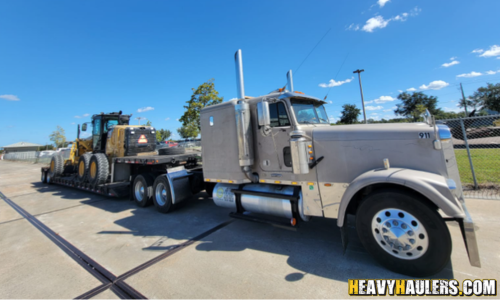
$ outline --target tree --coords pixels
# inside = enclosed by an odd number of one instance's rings
[[[357,123],[357,119],[361,112],[362,111],[355,106],[357,105],[349,104],[344,104],[343,106],[342,115],[339,121],[340,123],[345,124],[352,124]]]
[[[156,138],[158,142],[162,142],[170,138],[171,134],[171,131],[167,129],[157,129],[156,132]]]
[[[437,107],[437,97],[427,95],[421,92],[414,92],[411,94],[404,92],[397,97],[402,103],[396,105],[398,109],[394,110],[396,115],[404,116],[408,118],[412,118],[416,123],[420,116],[415,115],[423,105],[432,115],[437,115],[443,111]],[[421,104],[422,106],[417,106]]]
[[[197,137],[200,131],[196,125],[195,121],[190,123],[187,124],[187,125],[177,129],[177,130],[179,134],[182,138],[192,138]]]
[[[482,109],[486,109],[498,112],[500,113],[500,83],[495,84],[487,83],[487,86],[478,88],[470,98],[473,99],[470,101],[476,102]]]
[[[152,124],[150,120],[148,119],[146,123],[145,122],[145,126],[152,126]]]
[[[63,147],[67,145],[66,141],[65,132],[65,131],[62,127],[58,125],[56,130],[52,132],[53,133],[49,135],[50,140],[54,142],[56,148],[61,147]]]
[[[218,97],[219,93],[215,90],[213,81],[215,79],[211,79],[206,82],[202,84],[196,89],[192,88],[193,94],[190,100],[185,102],[189,105],[183,107],[187,110],[179,120],[183,123],[182,127],[189,128],[193,127],[192,122],[197,128],[198,133],[201,129],[200,122],[200,112],[204,107],[220,103],[223,101],[223,97]]]

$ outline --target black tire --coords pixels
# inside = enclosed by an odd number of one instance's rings
[[[381,264],[389,270],[402,274],[414,277],[424,277],[434,275],[443,269],[449,263],[452,248],[451,237],[447,225],[435,209],[426,204],[421,196],[407,192],[394,189],[385,189],[373,193],[367,196],[364,201],[359,207],[356,214],[356,226],[359,238],[367,251]],[[400,236],[396,239],[391,239],[391,231]],[[385,234],[376,227],[381,228]],[[404,244],[406,248],[400,247]],[[387,228],[391,228],[388,233]]]
[[[102,184],[106,182],[109,175],[109,163],[105,154],[101,153],[97,153],[92,155],[90,159],[88,177],[89,182],[94,185],[97,184]]]
[[[41,172],[41,182],[43,183],[47,183],[47,172],[43,170]]]
[[[205,182],[205,190],[209,197],[213,197],[213,191],[215,187],[216,184],[214,183],[209,182]]]
[[[86,153],[81,156],[80,156],[77,167],[77,177],[80,182],[86,182],[88,178],[90,159],[92,157],[92,153]]]
[[[181,147],[173,147],[169,148],[162,148],[158,149],[158,154],[161,155],[172,155],[185,154],[186,151],[185,148]]]
[[[135,202],[139,207],[145,207],[151,205],[152,200],[151,199],[153,195],[153,189],[154,177],[150,174],[145,173],[135,177],[132,187],[132,195]]]
[[[173,210],[174,206],[172,203],[172,198],[169,181],[166,176],[160,175],[155,179],[153,187],[153,202],[157,210],[162,213],[167,213]]]
[[[59,176],[63,173],[63,167],[64,160],[62,156],[63,155],[56,154],[52,156],[49,171],[51,179]]]

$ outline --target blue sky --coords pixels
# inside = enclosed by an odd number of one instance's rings
[[[487,82],[500,82],[500,39],[498,35],[500,0],[465,1],[396,0],[336,1],[94,1],[48,1],[0,0],[0,147],[20,141],[44,144],[50,141],[48,137],[58,124],[63,127],[69,140],[76,137],[76,124],[89,121],[91,114],[121,110],[136,117],[148,118],[155,127],[175,131],[181,125],[177,120],[184,111],[183,106],[192,94],[191,90],[210,78],[215,78],[215,87],[226,100],[236,97],[235,74],[233,56],[237,49],[242,49],[246,94],[252,96],[263,95],[286,84],[286,71],[293,69],[295,89],[323,99],[329,89],[327,111],[332,120],[338,119],[343,103],[361,105],[358,80],[352,72],[358,68],[365,69],[362,79],[368,117],[379,118],[392,118],[398,92],[413,88],[438,97],[440,106],[446,110],[456,110],[456,101],[460,98],[459,83],[463,82],[466,96]],[[327,32],[325,37],[298,70],[299,65]]]

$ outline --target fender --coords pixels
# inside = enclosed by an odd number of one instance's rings
[[[342,197],[339,209],[337,224],[341,228],[344,224],[345,216],[348,205],[355,194],[360,190],[371,185],[381,183],[389,183],[408,187],[423,195],[431,201],[449,217],[464,219],[466,215],[462,206],[449,188],[445,177],[437,174],[409,169],[395,168],[377,169],[366,172],[362,174],[352,181]]]

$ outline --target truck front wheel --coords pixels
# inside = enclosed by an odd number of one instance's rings
[[[163,213],[167,213],[173,209],[172,198],[169,181],[164,175],[159,175],[155,180],[153,187],[153,200],[154,204],[158,211]]]
[[[437,211],[424,203],[417,195],[397,190],[381,190],[367,196],[364,202],[360,205],[356,214],[356,226],[359,238],[367,251],[381,264],[389,270],[402,274],[417,277],[423,277],[436,274],[444,268],[450,259],[452,246],[450,233],[446,224]]]

